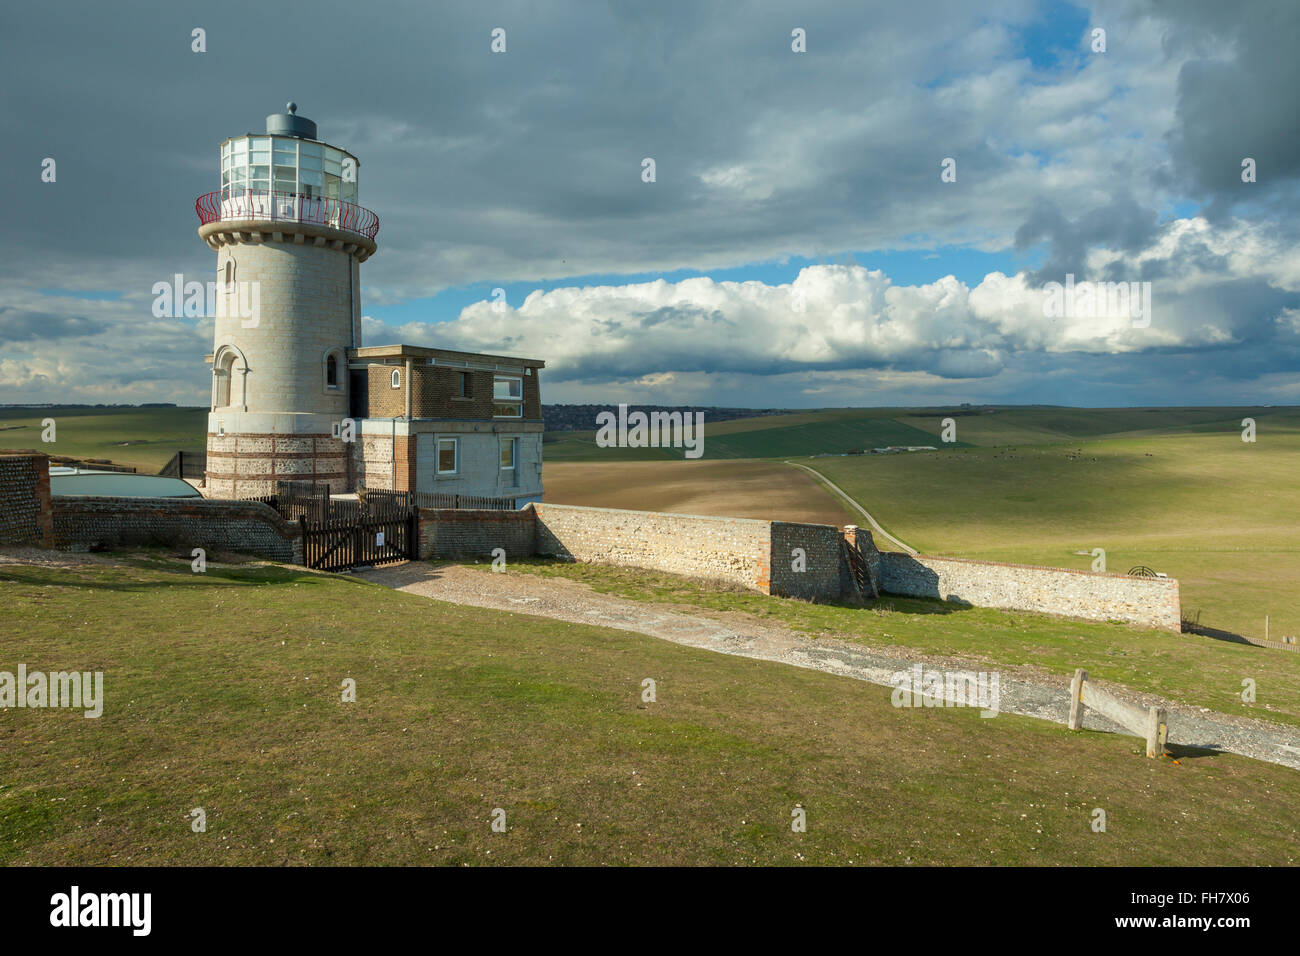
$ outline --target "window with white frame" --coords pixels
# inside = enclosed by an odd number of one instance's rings
[[[458,440],[454,438],[438,438],[437,443],[437,473],[441,475],[455,474],[457,470]]]
[[[518,438],[506,438],[501,440],[501,469],[504,471],[514,471],[516,464]]]
[[[394,369],[391,374],[391,387],[397,389],[401,387],[401,369]]]
[[[355,202],[357,198],[356,161],[350,154],[322,143],[290,137],[268,136],[247,136],[229,140],[222,145],[222,192],[225,199],[251,192],[264,193],[270,191],[311,200],[323,198]]]
[[[499,375],[494,377],[494,417],[517,418],[522,417],[522,379],[518,377]]]

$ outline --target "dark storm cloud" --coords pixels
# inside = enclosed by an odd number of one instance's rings
[[[1084,260],[1088,250],[1099,246],[1135,254],[1147,246],[1155,235],[1157,217],[1154,210],[1142,207],[1129,194],[1119,194],[1103,207],[1092,209],[1073,220],[1068,219],[1052,201],[1039,200],[1030,216],[1015,232],[1016,247],[1023,249],[1042,243],[1047,244],[1049,255],[1043,266],[1033,276],[1033,282],[1063,281],[1066,274],[1081,276],[1085,273]],[[1104,277],[1107,281],[1133,281],[1135,276],[1118,274]],[[1123,272],[1124,266],[1116,266],[1117,272]]]
[[[194,198],[217,187],[217,144],[227,136],[260,129],[292,97],[328,140],[361,156],[361,202],[381,216],[380,252],[362,268],[364,303],[399,303],[452,285],[736,266],[794,256],[945,246],[1047,248],[1039,280],[1083,273],[1086,255],[1100,246],[1126,253],[1096,278],[1172,282],[1197,269],[1230,284],[1187,307],[1201,309],[1232,335],[1267,341],[1270,277],[1234,287],[1240,263],[1209,241],[1182,240],[1179,258],[1131,258],[1164,235],[1156,212],[1185,199],[1211,199],[1216,217],[1243,195],[1236,212],[1293,236],[1296,217],[1295,64],[1289,50],[1298,3],[1223,5],[1097,0],[1095,19],[1115,24],[1111,53],[1093,58],[1074,34],[1052,38],[1063,66],[1041,71],[1022,56],[1024,26],[1077,31],[1077,19],[1037,0],[1013,0],[991,7],[962,0],[855,5],[829,0],[800,3],[377,3],[366,6],[335,0],[280,10],[252,0],[231,0],[218,6],[25,4],[6,7],[0,33],[6,100],[0,115],[0,176],[10,185],[0,237],[0,277],[32,313],[58,313],[36,294],[42,288],[116,289],[138,298],[175,273],[210,279],[214,255],[195,236]],[[916,314],[928,337],[885,360],[861,353],[813,357],[740,354],[735,331],[705,346],[678,332],[695,324],[721,328],[734,318],[706,303],[683,302],[591,317],[593,332],[625,343],[622,351],[539,353],[563,373],[593,382],[678,368],[735,377],[886,369],[992,381],[1023,366],[978,326]],[[117,310],[111,326],[61,336],[101,334],[62,375],[104,385],[109,374],[95,352],[152,353],[159,361],[133,379],[128,363],[110,372],[127,383],[156,378],[202,402],[209,384],[201,335]],[[1260,160],[1260,190],[1241,194],[1224,170],[1239,177],[1239,152]],[[526,333],[502,329],[475,347],[531,348]],[[412,324],[407,340],[445,344],[446,328]],[[959,161],[958,183],[941,184],[938,163],[950,155]],[[808,54],[791,54],[790,30],[807,29]],[[507,29],[507,53],[489,52],[489,31]],[[44,157],[57,159],[57,182],[38,181]],[[1132,372],[1132,358],[1078,359],[1095,371],[1111,360]],[[191,29],[207,30],[207,53],[191,52]],[[657,182],[640,180],[645,156],[656,161]],[[0,387],[22,376],[0,366]]]
[[[1300,108],[1293,92],[1300,87],[1300,62],[1295,45],[1300,33],[1300,3],[1223,3],[1216,0],[1152,0],[1151,11],[1170,25],[1165,46],[1173,53],[1191,52],[1193,57],[1182,65],[1178,80],[1176,124],[1170,133],[1176,175],[1185,179],[1184,188],[1211,201],[1206,213],[1217,220],[1227,216],[1235,204],[1287,196],[1286,211],[1295,212],[1295,188],[1300,175]],[[1254,185],[1241,182],[1242,161],[1246,156],[1257,160],[1258,180]]]
[[[105,326],[100,322],[81,316],[45,313],[10,307],[0,306],[0,342],[16,343],[89,336],[101,332]]]

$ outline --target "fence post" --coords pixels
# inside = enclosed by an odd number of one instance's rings
[[[1082,699],[1083,687],[1089,677],[1085,669],[1076,669],[1070,685],[1070,705],[1068,729],[1073,730],[1078,730],[1082,728],[1082,720],[1083,704]]]
[[[1148,715],[1146,739],[1146,754],[1148,758],[1154,758],[1163,755],[1165,739],[1167,738],[1167,729],[1164,711],[1154,705],[1149,708]]]

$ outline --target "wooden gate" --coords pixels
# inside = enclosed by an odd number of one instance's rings
[[[332,510],[330,516],[315,521],[305,517],[299,519],[303,540],[303,557],[305,565],[313,569],[331,571],[346,571],[358,566],[374,566],[412,559],[418,556],[418,532],[415,511],[407,509],[399,510],[394,509],[370,510],[358,508]]]

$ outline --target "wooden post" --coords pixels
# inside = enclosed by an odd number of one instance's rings
[[[1070,708],[1068,726],[1069,730],[1078,730],[1082,728],[1082,720],[1083,704],[1082,700],[1083,686],[1089,677],[1087,671],[1077,668],[1071,682],[1070,693]]]
[[[1164,741],[1167,736],[1167,728],[1165,724],[1165,714],[1163,710],[1155,706],[1150,706],[1148,713],[1146,740],[1146,756],[1152,758],[1162,756],[1164,751]]]

